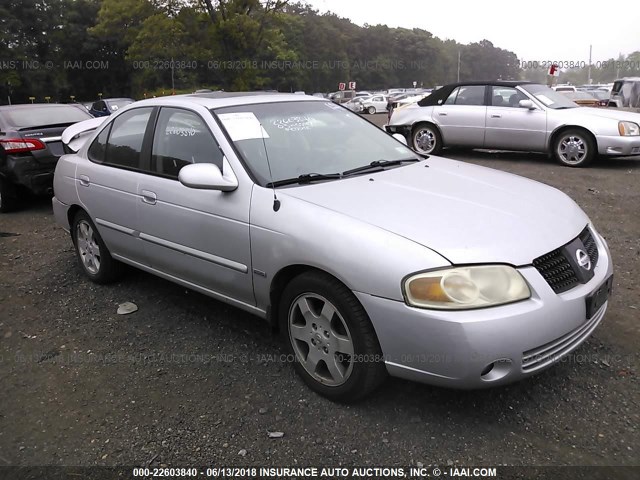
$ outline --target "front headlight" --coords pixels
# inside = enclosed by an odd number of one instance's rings
[[[633,122],[624,121],[620,121],[618,125],[619,134],[622,136],[636,136],[640,135],[640,126]]]
[[[504,265],[455,267],[416,274],[405,279],[403,289],[406,301],[409,305],[424,308],[451,310],[459,310],[479,308],[510,303],[529,298],[531,293],[526,282],[520,273],[512,267]]]

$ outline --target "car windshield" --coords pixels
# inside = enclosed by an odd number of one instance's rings
[[[597,90],[592,90],[588,91],[588,93],[596,98],[600,100],[605,100],[609,98],[609,93],[605,91]]]
[[[595,97],[589,93],[581,91],[577,91],[575,92],[564,92],[563,94],[568,98],[574,100],[595,100]]]
[[[578,108],[579,106],[564,95],[546,86],[539,84],[525,84],[520,87],[532,95],[539,101],[547,107],[553,109],[557,109]]]
[[[113,110],[117,110],[134,102],[133,101],[132,99],[119,99],[117,100],[109,100],[108,103],[109,107]]]
[[[248,105],[220,108],[213,110],[254,176],[261,185],[303,175],[339,173],[381,160],[394,161],[409,159],[420,159],[414,152],[372,124],[346,109],[331,102],[315,101],[298,101]]]

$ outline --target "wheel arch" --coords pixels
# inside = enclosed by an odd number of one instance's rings
[[[274,276],[269,289],[269,305],[267,308],[267,320],[274,331],[279,330],[278,321],[281,306],[280,304],[282,293],[291,280],[300,275],[307,272],[316,272],[330,276],[351,290],[352,290],[344,281],[330,272],[318,267],[306,264],[293,264],[281,268]]]
[[[88,212],[85,210],[80,206],[76,204],[74,204],[69,207],[67,214],[68,223],[71,230],[73,227],[73,221],[78,212],[83,211],[81,212],[85,212],[88,216]],[[72,237],[73,239],[73,234]]]
[[[558,127],[549,135],[549,139],[547,145],[547,150],[549,154],[553,155],[554,144],[558,136],[564,132],[568,130],[579,130],[583,132],[588,135],[593,142],[595,149],[596,155],[598,152],[598,143],[595,135],[587,128],[582,126],[576,125],[563,125]]]

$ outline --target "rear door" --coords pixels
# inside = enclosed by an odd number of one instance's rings
[[[252,278],[250,274],[249,213],[252,186],[241,184],[234,192],[226,192],[188,188],[179,182],[178,175],[181,168],[192,163],[213,163],[221,169],[232,168],[223,160],[224,155],[212,131],[222,134],[208,111],[198,112],[184,108],[162,107],[159,113],[153,139],[151,160],[146,173],[139,182],[137,206],[140,220],[140,236],[143,241],[148,264],[153,268],[171,277],[183,280],[218,294],[255,306]],[[207,115],[211,120],[209,124],[203,119]]]
[[[487,86],[483,85],[462,85],[454,89],[446,100],[440,105],[433,106],[433,120],[440,128],[444,145],[449,146],[463,146],[480,148],[484,146],[486,115],[485,93]]]
[[[143,249],[138,234],[137,199],[138,185],[143,175],[141,167],[146,145],[145,138],[154,110],[151,106],[132,109],[118,116],[103,129],[88,149],[88,161],[78,162],[76,173],[76,185],[79,198],[85,209],[91,216],[108,248],[115,257],[123,257],[135,262],[143,262]]]

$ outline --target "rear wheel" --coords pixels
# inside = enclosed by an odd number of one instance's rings
[[[437,155],[443,148],[441,136],[437,128],[433,125],[424,123],[416,126],[413,131],[412,136],[412,148],[417,152],[423,154],[432,154]]]
[[[72,236],[78,261],[83,271],[89,279],[97,283],[107,283],[116,279],[120,273],[122,265],[111,257],[110,253],[100,236],[95,226],[86,212],[80,211],[75,215],[72,226]]]
[[[593,139],[585,132],[579,129],[568,129],[556,136],[553,145],[553,152],[556,159],[560,164],[571,167],[583,167],[587,166],[594,160],[596,153],[596,148]]]
[[[346,402],[360,399],[375,389],[384,380],[386,373],[378,340],[368,316],[352,292],[335,278],[320,272],[306,272],[293,279],[283,292],[280,311],[280,325],[297,372],[308,386],[317,392],[333,400]]]

